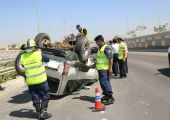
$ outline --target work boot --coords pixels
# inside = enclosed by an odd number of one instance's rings
[[[103,96],[101,99],[102,103],[105,103],[107,101],[108,97],[107,96]]]
[[[34,106],[36,110],[37,114],[37,118],[40,119],[41,111],[41,109],[40,104],[34,104]]]
[[[111,96],[109,97],[108,97],[106,102],[104,102],[104,105],[109,105],[114,103],[115,101],[115,99]]]
[[[46,102],[42,101],[41,105],[41,109],[40,120],[47,119],[52,117],[52,114],[47,112],[48,102]]]

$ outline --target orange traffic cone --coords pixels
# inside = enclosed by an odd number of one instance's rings
[[[95,90],[96,95],[95,98],[95,106],[93,110],[91,111],[95,112],[100,111],[104,111],[105,109],[105,108],[101,101],[99,90],[97,87]]]

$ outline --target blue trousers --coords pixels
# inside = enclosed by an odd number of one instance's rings
[[[50,97],[49,93],[49,89],[48,82],[44,82],[39,84],[33,85],[28,85],[29,91],[32,97],[32,99],[33,105],[38,104],[42,103],[41,102],[41,101],[49,103],[48,102]]]
[[[99,80],[103,93],[102,94],[106,96],[112,96],[113,92],[112,93],[112,88],[110,82],[110,78],[109,71],[107,70],[98,70]]]
[[[119,59],[118,62],[119,60],[119,65],[120,77],[126,77],[127,75],[126,76],[127,71],[126,67],[127,68],[126,64],[127,66],[126,62],[127,64],[127,57],[124,63],[124,61]]]

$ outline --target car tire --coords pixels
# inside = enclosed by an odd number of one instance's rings
[[[37,34],[34,40],[35,40],[37,47],[41,48],[45,47],[43,44],[43,40],[45,39],[51,41],[49,35],[46,33],[40,33],[38,34]]]
[[[75,51],[77,54],[80,62],[81,62],[85,63],[87,59],[90,52],[90,47],[85,46],[88,44],[89,44],[84,36],[78,35],[77,37],[76,35],[76,40]]]
[[[24,54],[24,51],[21,51],[17,56],[15,62],[15,66],[16,72],[20,75],[25,77],[25,71],[23,67],[21,66],[20,61],[21,55]]]

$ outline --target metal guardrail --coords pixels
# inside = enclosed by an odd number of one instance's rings
[[[14,62],[14,60],[4,59],[0,61],[0,83],[5,81],[16,76],[17,75],[16,72],[15,67],[11,66],[12,65],[8,66],[8,62]]]
[[[15,70],[15,68],[13,67],[10,67],[2,69],[0,71],[0,76],[7,74],[11,72],[14,72]]]

